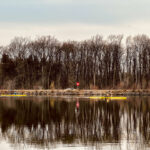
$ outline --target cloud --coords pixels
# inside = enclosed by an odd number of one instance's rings
[[[5,23],[0,23],[0,35],[1,33],[0,40],[0,45],[5,45],[9,44],[12,39],[16,36],[30,37],[32,39],[36,38],[38,36],[44,36],[49,35],[54,36],[61,41],[71,40],[75,40],[79,41],[84,40],[90,38],[95,35],[100,34],[98,35],[102,35],[105,37],[111,34],[124,34],[125,36],[132,35],[142,34],[144,33],[150,35],[150,30],[149,25],[150,27],[150,22],[145,23],[144,21],[139,21],[141,22],[131,22],[127,24],[109,25],[86,24],[78,23],[72,24],[74,23],[66,24],[51,25],[43,24],[25,24]]]
[[[71,23],[82,23],[97,24],[101,24],[105,25],[122,23],[124,22],[137,21],[141,19],[148,20],[150,20],[149,16],[150,12],[149,5],[150,7],[150,1],[146,0],[124,0],[126,1],[120,0],[75,0],[77,1],[69,0],[25,0],[27,1],[21,0],[7,0],[3,2],[2,2],[0,6],[0,15],[1,21],[5,22],[32,23],[45,23],[49,24],[66,23],[66,22]]]
[[[84,39],[89,38],[93,35],[98,34],[106,35],[111,34],[132,34],[145,33],[150,34],[149,28],[150,24],[150,16],[149,18],[150,10],[149,8],[150,4],[150,0],[4,0],[0,0],[0,36],[1,34],[0,43],[1,45],[8,44],[13,37],[18,36],[30,36],[33,38],[37,36],[46,35],[55,35],[58,39],[63,40],[71,39],[80,40]]]

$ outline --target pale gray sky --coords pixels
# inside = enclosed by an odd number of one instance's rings
[[[30,37],[33,38],[37,36],[46,35],[50,35],[54,36],[60,40],[81,40],[89,38],[94,35],[98,34],[106,36],[110,34],[119,34],[130,35],[141,34],[143,33],[149,35],[150,31],[149,27],[150,25],[150,10],[149,8],[150,4],[150,0],[0,0],[0,45],[4,45],[8,44],[13,37],[18,36]]]

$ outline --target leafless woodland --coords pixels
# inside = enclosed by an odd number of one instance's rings
[[[34,89],[38,88],[47,89],[54,88],[58,89],[71,88],[76,88],[76,82],[80,82],[80,89],[116,89],[120,88],[129,89],[144,89],[150,87],[150,38],[145,35],[140,35],[132,37],[130,36],[124,39],[122,35],[112,35],[105,38],[99,35],[97,35],[88,40],[82,41],[81,42],[73,41],[61,42],[54,38],[55,37],[47,36],[39,37],[35,40],[31,40],[27,38],[18,37],[13,39],[9,45],[0,47],[0,56],[1,60],[0,67],[0,89]]]

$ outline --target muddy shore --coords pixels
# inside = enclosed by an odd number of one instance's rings
[[[113,96],[113,95],[128,96],[150,96],[150,89],[127,90],[82,90],[72,89],[60,90],[56,89],[54,90],[0,90],[0,94],[25,94],[31,96],[36,96],[40,95],[47,96],[52,96],[75,95],[85,96],[96,95]]]

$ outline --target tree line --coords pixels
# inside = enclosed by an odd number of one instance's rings
[[[80,82],[80,89],[110,89],[123,88],[127,89],[132,88],[142,88],[142,89],[150,87],[150,39],[147,35],[130,36],[124,39],[122,35],[111,35],[104,39],[101,35],[97,35],[88,40],[78,42],[74,41],[59,42],[56,38],[49,36],[45,36],[39,37],[35,40],[31,40],[27,38],[17,37],[13,39],[9,45],[0,47],[0,88],[3,89],[34,89],[38,88],[47,89],[54,88],[58,89],[71,88],[76,88],[76,82]]]

